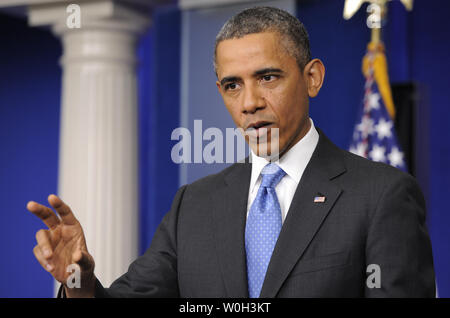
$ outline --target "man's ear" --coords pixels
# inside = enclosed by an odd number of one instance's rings
[[[304,68],[303,75],[308,89],[308,93],[309,97],[316,97],[319,92],[324,80],[325,73],[325,69],[324,65],[321,60],[317,59],[312,59]]]
[[[219,81],[216,81],[216,85],[218,89],[219,93],[221,93],[221,86]]]

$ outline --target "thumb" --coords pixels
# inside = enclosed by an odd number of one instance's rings
[[[91,255],[85,251],[79,249],[74,252],[74,253],[72,257],[74,263],[78,264],[79,265],[82,272],[87,271],[93,271],[94,263],[94,261]]]

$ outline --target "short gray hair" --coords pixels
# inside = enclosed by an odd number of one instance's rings
[[[283,10],[272,7],[254,7],[245,10],[231,17],[223,26],[216,36],[214,54],[214,70],[217,75],[217,65],[216,60],[218,44],[224,40],[241,38],[247,35],[252,34],[266,32],[278,32],[283,40],[285,48],[288,54],[295,58],[301,71],[311,59],[309,39],[307,31],[303,24],[295,17]]]

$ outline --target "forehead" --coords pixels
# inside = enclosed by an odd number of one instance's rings
[[[225,76],[251,73],[261,68],[272,67],[282,68],[283,65],[286,66],[290,59],[296,61],[288,55],[283,45],[281,36],[275,32],[263,32],[265,33],[250,34],[241,38],[225,40],[218,44],[216,57],[218,74],[219,78]]]

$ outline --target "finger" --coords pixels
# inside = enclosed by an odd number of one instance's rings
[[[53,208],[57,211],[60,216],[63,223],[69,225],[73,225],[77,223],[77,220],[71,210],[69,206],[64,203],[60,198],[53,194],[48,197],[48,201]]]
[[[58,225],[60,222],[58,218],[54,212],[49,208],[45,206],[33,201],[29,201],[27,205],[27,209],[32,213],[41,219],[47,227],[51,229]]]
[[[42,254],[47,260],[50,259],[53,253],[53,249],[52,247],[50,234],[48,230],[46,230],[40,229],[36,234],[36,240],[41,250]]]
[[[41,250],[39,246],[37,245],[36,245],[33,250],[33,252],[36,258],[41,265],[46,271],[50,272],[54,269],[53,265],[50,264],[43,255]]]

